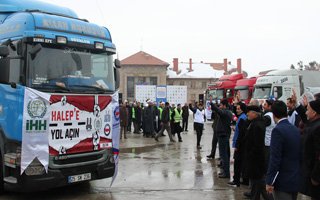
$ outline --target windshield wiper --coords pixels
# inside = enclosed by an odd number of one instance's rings
[[[55,85],[41,84],[43,85],[33,86],[34,89],[40,89],[50,92],[59,92],[64,93],[71,92],[71,90],[69,88],[60,86],[61,85]]]
[[[92,86],[88,85],[70,85],[69,87],[74,89],[74,87],[80,88],[93,89],[100,92],[106,93],[110,92],[114,92],[114,90],[105,89],[97,86],[91,85]]]

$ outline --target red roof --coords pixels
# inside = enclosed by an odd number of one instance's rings
[[[126,58],[121,61],[121,65],[128,65],[128,66],[132,65],[136,66],[139,65],[156,66],[169,66],[169,64],[168,63],[157,58],[145,52],[141,51],[137,53],[130,56]]]

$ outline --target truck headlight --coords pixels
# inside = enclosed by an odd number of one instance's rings
[[[95,44],[94,44],[96,49],[104,49],[104,44],[99,42],[95,42]]]
[[[67,44],[67,38],[66,37],[58,36],[56,38],[56,42],[60,44]]]

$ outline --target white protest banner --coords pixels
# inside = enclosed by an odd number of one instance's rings
[[[111,187],[113,183],[117,176],[118,171],[119,155],[120,134],[120,117],[119,104],[118,99],[119,101],[118,92],[116,92],[112,97],[112,106],[113,110],[112,125],[112,141],[113,151],[115,163],[115,170],[110,186]]]
[[[24,110],[23,115],[22,138],[22,142],[21,165],[21,175],[36,157],[44,167],[47,173],[48,168],[49,158],[49,144],[48,140],[49,128],[49,113],[50,115],[49,107],[50,109],[49,103],[50,95],[45,93],[40,92],[26,87],[24,94]]]

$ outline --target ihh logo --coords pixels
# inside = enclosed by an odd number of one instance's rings
[[[26,123],[26,130],[29,131],[45,131],[47,127],[47,121],[45,120],[27,120]]]

